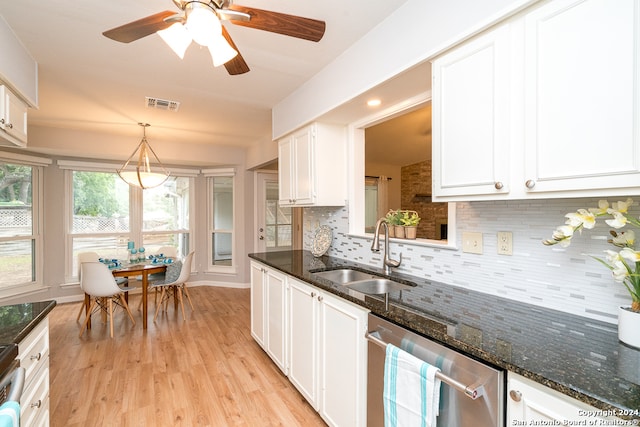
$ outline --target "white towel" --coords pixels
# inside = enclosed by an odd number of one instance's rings
[[[7,401],[0,406],[0,427],[19,427],[20,423],[19,424],[20,407],[19,403],[14,401]]]
[[[385,427],[436,427],[439,408],[440,389],[441,381],[434,375],[441,370],[425,362],[389,343],[386,348],[386,354],[384,374],[384,388],[383,395]]]
[[[445,358],[441,351],[424,347],[417,343],[410,336],[406,336],[401,341],[400,348],[405,351],[424,361],[437,367],[440,371],[446,375],[453,376],[453,364],[452,359]],[[440,393],[440,402],[438,420],[440,425],[449,426],[457,426],[461,424],[459,417],[459,410],[453,410],[458,408],[458,404],[459,392],[451,386],[443,384]]]

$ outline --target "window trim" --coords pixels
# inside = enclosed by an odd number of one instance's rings
[[[37,292],[45,289],[43,280],[44,270],[44,243],[43,232],[44,222],[42,206],[44,206],[44,195],[42,190],[44,187],[44,167],[52,163],[49,159],[39,157],[7,152],[0,152],[0,161],[7,163],[28,166],[32,167],[32,187],[31,191],[32,203],[32,231],[30,236],[16,236],[11,239],[6,239],[3,241],[16,240],[32,240],[34,245],[32,256],[35,260],[33,265],[35,270],[33,281],[8,286],[0,288],[0,298],[12,297]]]
[[[237,274],[237,262],[236,239],[237,235],[235,218],[238,211],[237,204],[238,203],[236,193],[237,189],[236,180],[236,168],[221,168],[217,169],[207,169],[202,171],[206,179],[207,199],[207,264],[206,273]],[[233,187],[232,196],[232,207],[234,213],[232,217],[232,227],[230,231],[231,237],[231,247],[232,253],[231,266],[220,266],[212,264],[213,254],[212,235],[216,232],[227,232],[230,230],[222,229],[219,230],[212,228],[214,211],[213,186],[213,179],[211,179],[217,177],[231,177]]]

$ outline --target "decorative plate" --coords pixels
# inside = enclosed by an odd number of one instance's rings
[[[319,227],[316,231],[314,239],[313,238],[311,253],[316,257],[320,257],[326,253],[330,246],[332,242],[332,230],[329,226],[325,225]]]

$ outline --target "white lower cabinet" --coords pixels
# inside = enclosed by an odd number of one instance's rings
[[[289,379],[330,426],[358,427],[366,425],[366,386],[367,344],[364,336],[367,325],[367,310],[290,277],[288,281],[289,295]]]
[[[604,412],[568,396],[519,375],[508,372],[507,421],[507,426],[554,425],[613,425],[606,422],[621,419],[611,416],[607,417],[603,416]],[[583,422],[587,424],[570,424],[570,422]],[[542,423],[538,424],[532,422]]]
[[[286,374],[287,363],[286,340],[287,323],[286,302],[287,295],[286,288],[286,275],[255,262],[251,262],[251,314],[252,336],[265,350],[281,370]]]
[[[25,381],[21,401],[21,426],[49,426],[49,329],[48,318],[44,318],[18,345],[18,357],[21,367],[25,368]]]

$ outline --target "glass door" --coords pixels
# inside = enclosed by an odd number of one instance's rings
[[[255,248],[257,252],[265,252],[272,251],[289,250],[293,249],[293,215],[292,208],[280,206],[278,202],[278,185],[277,174],[273,173],[259,172],[257,175],[257,228]]]

